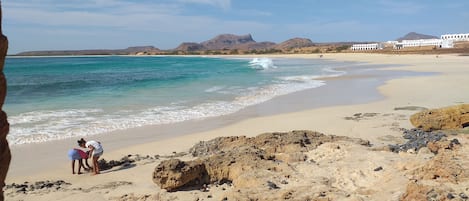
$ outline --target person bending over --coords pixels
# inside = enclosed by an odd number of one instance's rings
[[[87,162],[88,156],[85,152],[79,149],[73,148],[75,149],[70,149],[68,152],[68,156],[69,158],[72,162],[72,174],[75,174],[75,162],[78,161],[78,169],[77,174],[81,174],[81,168],[85,169],[87,171],[91,168]],[[88,168],[86,168],[83,162],[84,159],[85,161],[85,163]]]
[[[83,138],[78,141],[80,147],[87,148],[89,148],[89,157],[92,158],[93,166],[93,175],[101,173],[100,172],[98,161],[99,157],[102,156],[103,152],[103,149],[101,143],[93,140],[87,141],[86,142]]]

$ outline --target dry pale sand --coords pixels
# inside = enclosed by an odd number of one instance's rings
[[[356,137],[369,140],[375,147],[403,142],[401,128],[412,128],[408,117],[416,112],[415,107],[434,108],[469,102],[469,57],[450,55],[389,55],[367,54],[327,54],[322,58],[343,61],[367,62],[370,67],[379,64],[393,65],[399,63],[399,67],[379,68],[385,75],[394,71],[433,72],[417,76],[394,78],[380,85],[374,96],[372,92],[363,93],[375,97],[371,99],[359,99],[363,103],[353,104],[353,100],[343,102],[337,101],[336,105],[322,106],[312,109],[299,109],[299,111],[261,116],[252,115],[247,118],[218,118],[163,127],[145,127],[97,137],[104,145],[106,151],[103,157],[108,160],[119,159],[127,154],[154,155],[169,155],[186,151],[198,141],[211,139],[219,136],[236,135],[254,136],[266,132],[298,130],[311,130],[329,134]],[[24,194],[6,190],[6,200],[146,200],[221,200],[233,187],[223,186],[211,188],[209,192],[202,192],[198,190],[169,193],[161,189],[152,182],[152,174],[155,167],[162,159],[142,159],[133,166],[108,170],[97,176],[92,176],[87,173],[80,175],[71,175],[70,165],[66,158],[66,150],[75,144],[74,139],[40,145],[30,145],[13,148],[13,159],[10,173],[7,178],[6,184],[52,180],[63,180],[72,184],[59,189],[37,190]],[[397,200],[405,190],[409,178],[401,170],[417,166],[429,158],[429,154],[398,154],[382,151],[371,152],[365,148],[343,142],[341,151],[333,149],[334,145],[327,143],[315,150],[308,153],[308,156],[323,165],[313,166],[302,164],[297,166],[297,180],[288,185],[296,185],[298,189],[305,187],[309,181],[320,176],[333,179],[332,186],[354,192],[347,200]],[[354,75],[343,78],[344,83],[362,79],[380,79],[380,77]],[[277,57],[309,58],[318,58],[318,55],[281,55]],[[161,133],[158,138],[144,138],[134,141],[139,135],[146,136],[152,133]],[[358,112],[369,116],[354,120],[346,117],[354,117]],[[386,171],[381,175],[372,170],[381,165]],[[338,94],[333,98],[347,100],[351,96],[342,96]],[[467,137],[459,140],[464,144],[469,146]],[[326,93],[334,93],[341,90],[332,88]],[[355,86],[357,93],[360,92],[360,86]],[[276,57],[276,55],[265,55],[265,57]],[[182,159],[191,159],[188,155]],[[301,97],[301,91],[297,96]]]

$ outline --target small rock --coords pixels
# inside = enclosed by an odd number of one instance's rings
[[[380,166],[376,168],[375,167],[374,171],[379,171],[383,170],[382,166]]]
[[[460,193],[459,196],[463,199],[468,199],[469,197],[465,194],[464,193]]]
[[[448,193],[446,197],[449,199],[454,199],[455,197],[452,193]]]
[[[279,187],[274,183],[270,181],[268,181],[267,184],[269,188],[269,190],[275,189],[279,189],[281,187]]]
[[[321,197],[325,197],[326,196],[326,192],[320,192],[319,196]]]

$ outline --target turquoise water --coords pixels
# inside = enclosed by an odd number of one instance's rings
[[[349,64],[317,59],[221,58],[189,57],[143,57],[104,56],[100,57],[62,57],[6,58],[5,73],[8,79],[8,92],[4,110],[9,114],[11,129],[7,139],[13,144],[34,143],[80,136],[94,135],[116,130],[149,125],[165,124],[230,114],[249,106],[260,103],[281,95],[322,86],[327,83],[316,79],[327,76],[337,76],[343,73],[331,69]]]

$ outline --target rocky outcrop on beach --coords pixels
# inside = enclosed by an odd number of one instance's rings
[[[416,168],[409,171],[411,179],[407,185],[406,192],[401,196],[401,200],[469,200],[467,193],[469,184],[469,155],[467,154],[469,150],[469,146],[463,146],[457,138],[448,139],[442,130],[446,129],[450,129],[455,137],[460,133],[464,133],[460,129],[468,125],[469,105],[465,104],[442,108],[422,111],[411,116],[410,120],[414,126],[421,128],[424,130],[416,129],[405,135],[409,141],[417,141],[418,147],[424,147],[436,155],[431,159]],[[467,140],[467,136],[463,136],[459,135]],[[397,148],[399,149],[406,146],[402,146]]]
[[[459,144],[455,144],[448,140],[444,140],[439,142],[429,143],[428,148],[437,154],[427,162],[414,169],[409,171],[410,180],[407,185],[405,193],[401,196],[401,200],[459,200],[461,201],[469,199],[468,195],[469,189],[466,187],[469,186],[469,159],[468,154],[469,148],[466,146],[462,146]]]
[[[291,164],[298,162],[304,162],[308,160],[307,152],[315,149],[322,144],[340,141],[345,141],[365,146],[369,146],[369,142],[364,140],[340,136],[328,135],[310,131],[293,131],[286,133],[267,133],[252,138],[248,138],[243,136],[221,137],[205,142],[201,142],[197,144],[190,149],[190,153],[194,156],[199,157],[197,160],[185,162],[177,159],[162,161],[155,169],[153,176],[153,181],[159,186],[169,191],[174,191],[187,188],[200,188],[204,185],[229,183],[237,188],[246,190],[263,186],[268,189],[276,189],[281,183],[285,183],[288,178],[288,174],[293,171]],[[279,181],[269,180],[276,177]]]
[[[9,132],[9,124],[7,120],[7,114],[2,110],[3,106],[6,96],[7,89],[6,80],[3,70],[8,47],[8,41],[7,37],[3,35],[2,28],[2,12],[0,6],[0,201],[4,200],[3,192],[2,189],[5,184],[4,182],[8,171],[11,158],[11,156],[8,142],[6,137]]]
[[[469,104],[464,104],[460,105],[452,106],[438,109],[426,110],[415,114],[410,117],[410,121],[415,128],[420,128],[425,131],[439,130],[446,129],[458,129],[463,128],[469,126]]]

